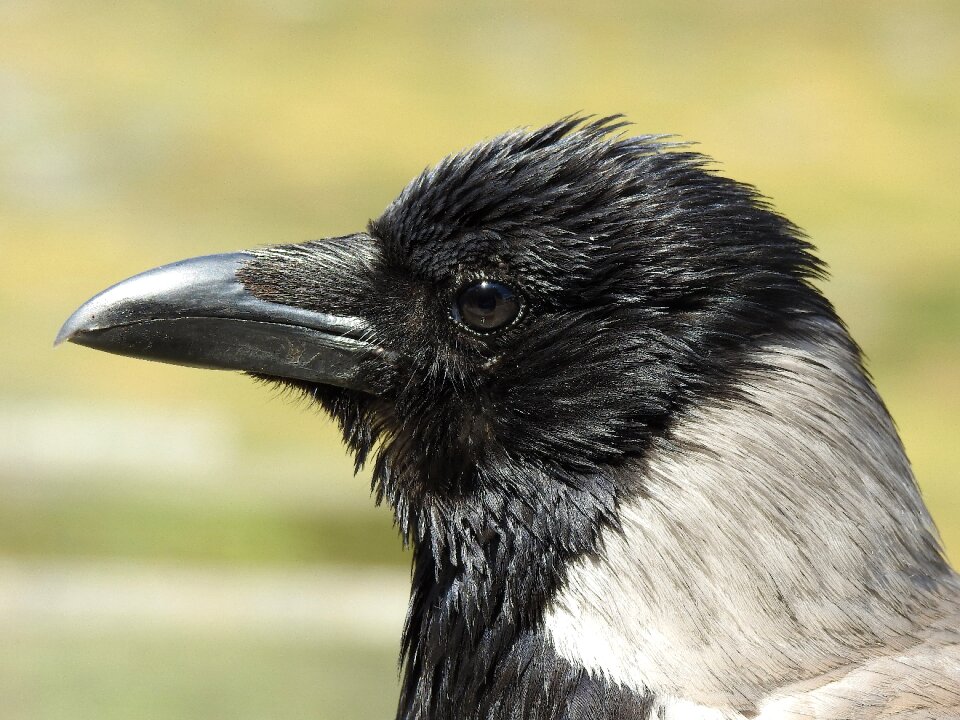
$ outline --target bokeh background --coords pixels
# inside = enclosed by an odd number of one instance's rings
[[[0,720],[390,718],[397,696],[396,655],[406,596],[407,564],[386,510],[373,508],[365,473],[356,479],[328,420],[303,404],[235,375],[155,365],[51,343],[61,321],[89,295],[135,272],[183,257],[351,232],[379,213],[410,177],[449,152],[513,126],[544,123],[573,112],[627,113],[641,132],[675,132],[717,158],[724,173],[754,183],[810,234],[834,272],[826,288],[869,357],[871,370],[897,422],[950,554],[960,561],[960,282],[960,4],[953,2],[601,2],[573,4],[256,0],[188,2],[0,0]]]

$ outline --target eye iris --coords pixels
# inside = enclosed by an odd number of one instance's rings
[[[501,283],[485,280],[469,286],[462,290],[457,301],[457,318],[470,328],[482,332],[488,332],[504,326],[516,318],[520,308],[519,302],[513,290]]]

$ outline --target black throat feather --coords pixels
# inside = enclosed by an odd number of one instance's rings
[[[544,496],[531,503],[496,489],[498,485],[515,482],[516,474],[484,483],[484,498],[461,506],[444,504],[430,509],[430,517],[414,547],[413,591],[403,638],[405,673],[399,716],[406,719],[447,718],[552,718],[581,717],[574,708],[583,706],[607,708],[588,717],[645,717],[641,715],[609,714],[615,707],[612,691],[556,656],[539,629],[543,610],[563,579],[566,562],[582,553],[596,552],[600,527],[615,521],[616,483],[604,477],[580,478],[563,493],[553,491],[553,479],[526,477],[545,489]],[[625,708],[641,709],[645,703],[631,697]]]
[[[394,437],[380,447],[374,465],[374,490],[395,508],[398,523],[413,552],[412,591],[402,639],[403,680],[397,718],[401,720],[529,720],[594,719],[639,720],[649,718],[654,697],[608,683],[558,656],[543,633],[541,620],[550,600],[562,585],[568,562],[582,554],[601,552],[601,530],[616,531],[619,498],[637,494],[636,480],[607,465],[565,467],[562,461],[528,463],[503,453],[476,457],[466,467],[460,457],[448,462],[422,456],[416,438]],[[376,427],[384,412],[377,401],[345,391],[322,388],[311,393],[337,417],[361,461],[371,449]],[[439,471],[459,479],[439,493],[433,479]],[[412,495],[415,487],[435,489]]]

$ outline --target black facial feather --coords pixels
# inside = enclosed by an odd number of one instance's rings
[[[360,465],[375,451],[373,481],[378,500],[386,498],[413,550],[413,592],[403,640],[404,678],[399,718],[640,718],[649,714],[652,701],[588,677],[553,655],[538,627],[545,604],[564,581],[564,565],[579,554],[597,552],[601,527],[616,527],[617,502],[644,491],[630,471],[654,442],[669,442],[670,423],[690,405],[729,392],[729,381],[760,342],[786,332],[802,315],[835,317],[829,304],[810,284],[822,271],[796,227],[772,210],[754,189],[712,173],[708,158],[652,136],[622,137],[625,124],[617,117],[591,122],[572,117],[541,129],[507,133],[445,159],[413,181],[363,235],[264,249],[240,273],[246,287],[262,298],[315,310],[361,316],[371,323],[371,339],[399,358],[391,371],[369,378],[379,395],[300,384],[336,418]],[[481,335],[459,325],[451,314],[461,287],[477,279],[494,280],[512,289],[523,300],[520,318],[501,331]],[[363,262],[310,262],[321,246],[327,256],[362,257]]]

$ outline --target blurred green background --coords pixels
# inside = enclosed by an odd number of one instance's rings
[[[960,425],[960,3],[604,2],[581,5],[280,0],[181,2],[0,0],[0,698],[0,720],[148,718],[381,718],[391,716],[397,695],[396,654],[406,596],[407,564],[386,510],[373,508],[365,475],[355,479],[329,422],[316,411],[242,377],[138,362],[51,342],[62,320],[89,295],[135,272],[182,257],[351,232],[379,213],[410,177],[451,151],[511,127],[548,122],[570,112],[627,113],[641,132],[675,132],[721,160],[723,172],[755,184],[810,234],[834,272],[826,289],[869,356],[871,370],[898,424],[950,553],[960,559],[959,429]]]

